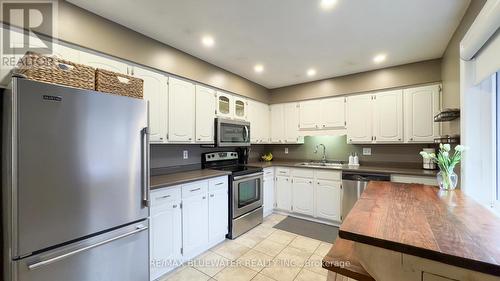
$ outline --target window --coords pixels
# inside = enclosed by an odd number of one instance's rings
[[[496,112],[496,152],[497,156],[496,167],[496,183],[494,187],[493,194],[493,206],[496,210],[496,211],[500,213],[500,71],[493,75],[496,76],[496,79],[492,79],[495,81],[493,88],[496,93],[496,103],[497,107]]]

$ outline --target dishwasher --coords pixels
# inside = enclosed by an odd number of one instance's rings
[[[342,201],[342,210],[341,219],[343,220],[347,215],[353,207],[356,202],[366,187],[369,181],[390,181],[390,174],[376,174],[372,173],[352,172],[342,172],[342,186],[343,190]]]

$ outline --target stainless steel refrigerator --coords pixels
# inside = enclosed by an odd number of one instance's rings
[[[13,78],[11,85],[3,94],[2,206],[4,251],[4,280],[35,281],[141,281],[149,280],[149,241],[148,204],[149,160],[147,102],[142,100],[32,81],[20,78]]]

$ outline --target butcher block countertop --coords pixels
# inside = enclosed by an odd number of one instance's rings
[[[154,190],[160,188],[182,184],[205,179],[212,178],[220,176],[226,176],[231,174],[231,172],[208,169],[199,169],[190,171],[173,173],[164,175],[151,176],[150,181],[150,190]]]
[[[354,241],[432,260],[455,266],[493,275],[500,276],[500,218],[458,190],[445,192],[433,186],[385,182],[370,182],[358,201],[341,225],[339,235],[342,239]]]

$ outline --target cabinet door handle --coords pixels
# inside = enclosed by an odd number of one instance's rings
[[[413,141],[413,138],[410,138],[410,141]]]
[[[192,192],[200,190],[202,188],[197,188],[190,190],[190,192]]]
[[[169,198],[171,195],[164,195],[166,196],[162,196],[161,199]]]
[[[202,198],[203,200],[206,199],[206,196],[203,196]]]
[[[211,196],[213,199],[214,195],[215,194],[210,194],[210,198]]]
[[[223,183],[225,182],[220,182],[218,183],[214,184],[217,186],[224,184]]]
[[[310,184],[312,184],[312,181],[309,181]]]
[[[178,205],[176,204],[177,205],[173,205],[173,208],[177,208]]]

